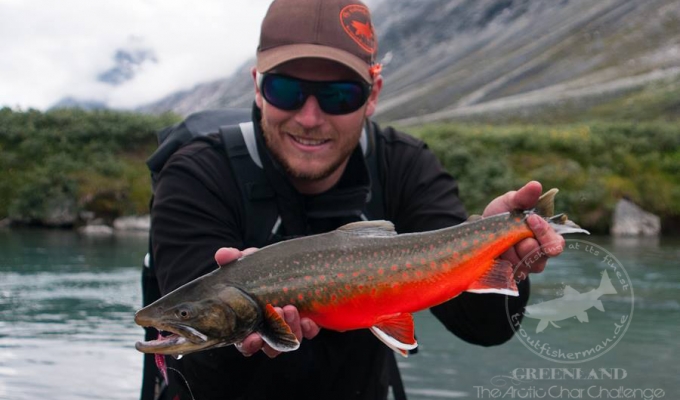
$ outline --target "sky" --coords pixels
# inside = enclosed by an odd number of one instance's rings
[[[259,34],[259,25],[271,0],[0,0],[0,105],[20,109],[36,108],[43,111],[66,96],[104,102],[115,108],[130,108],[157,100],[178,90],[189,89],[197,84],[229,76],[235,69],[254,56]],[[98,77],[116,66],[116,53],[121,50],[146,54],[146,61],[137,66],[131,79],[122,79],[118,85],[102,82]]]

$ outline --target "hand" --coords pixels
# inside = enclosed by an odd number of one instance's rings
[[[278,307],[274,308],[289,326],[299,342],[303,338],[312,339],[319,333],[320,327],[309,318],[300,318],[299,313],[296,307],[291,305],[287,305],[282,308]],[[273,349],[263,341],[262,337],[256,333],[252,333],[241,342],[235,346],[244,356],[248,357],[261,350],[272,359],[281,353]],[[257,248],[249,248],[243,251],[233,248],[219,248],[215,255],[216,262],[222,267],[244,256],[252,254],[258,250]]]
[[[501,259],[511,262],[515,268],[515,278],[521,280],[525,279],[529,273],[539,273],[543,271],[549,257],[555,257],[561,253],[565,244],[563,237],[555,232],[544,219],[537,215],[530,215],[527,221],[536,238],[528,238],[521,241],[501,255]],[[531,181],[517,191],[511,191],[495,199],[485,208],[483,216],[489,216],[518,209],[525,210],[533,208],[536,204],[542,192],[542,187],[539,182]]]
[[[300,318],[297,308],[292,305],[287,305],[282,308],[278,307],[274,307],[277,313],[283,318],[299,341],[302,341],[302,338],[311,339],[315,337],[320,332],[320,327],[309,318]],[[261,336],[257,333],[252,333],[239,344],[235,346],[244,356],[249,357],[261,349],[268,357],[273,358],[279,355],[279,351],[275,350],[265,343]]]

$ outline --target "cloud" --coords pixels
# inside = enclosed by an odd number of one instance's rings
[[[259,25],[271,0],[96,0],[0,0],[0,74],[0,105],[45,108],[66,96],[107,102],[111,106],[125,108],[153,101],[178,90],[190,88],[196,84],[227,76],[254,54],[259,33]],[[157,62],[142,63],[130,79],[115,87],[99,81],[97,77],[116,66],[116,53],[121,50],[142,47],[152,52]]]

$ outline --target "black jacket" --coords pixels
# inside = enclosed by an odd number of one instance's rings
[[[182,371],[195,399],[266,399],[270,398],[377,399],[386,398],[389,375],[387,364],[391,351],[366,329],[341,333],[323,329],[313,340],[304,340],[299,350],[270,359],[261,353],[245,359],[233,346],[188,355],[178,362],[170,360],[169,365]],[[251,246],[243,240],[244,225],[259,222],[243,220],[243,201],[219,135],[209,135],[180,148],[168,161],[159,176],[152,213],[152,238],[155,266],[161,293],[165,294],[187,282],[215,269],[214,254],[219,247],[247,248]],[[382,129],[375,123],[369,123],[381,145],[381,180],[384,193],[384,218],[393,222],[398,233],[426,231],[459,224],[467,218],[458,194],[457,184],[423,142],[390,128]],[[259,126],[259,114],[255,108],[254,117],[260,155],[270,182],[277,193],[278,208],[283,218],[284,235],[294,236],[325,232],[359,219],[350,212],[332,213],[335,209],[350,208],[370,189],[370,178],[359,148],[354,153],[340,182],[328,192],[314,196],[304,196],[296,192],[265,148]],[[432,309],[433,314],[452,332],[467,342],[488,346],[505,342],[514,334],[506,318],[505,296],[465,294]],[[520,298],[509,298],[511,313],[525,306],[528,296],[528,284],[520,284]],[[181,394],[181,399],[190,398],[183,379],[170,370],[171,388]]]

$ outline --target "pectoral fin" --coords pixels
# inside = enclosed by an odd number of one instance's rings
[[[578,320],[582,323],[585,322],[589,322],[588,314],[586,312],[582,312],[576,315],[576,316]]]
[[[411,313],[402,313],[382,318],[377,324],[370,328],[374,335],[389,347],[406,358],[408,355],[408,351],[417,348],[417,342],[414,333],[414,325]]]
[[[282,352],[292,351],[297,349],[300,344],[296,337],[292,332],[289,326],[270,304],[267,304],[264,311],[264,318],[262,326],[258,332],[264,341],[275,350]]]
[[[514,278],[512,265],[509,261],[501,260],[495,260],[492,267],[488,271],[488,272],[479,279],[471,284],[469,288],[466,291],[474,293],[494,293],[503,294],[511,296],[520,296]]]
[[[548,326],[549,322],[550,321],[546,319],[542,319],[537,326],[536,331],[536,333],[539,333],[543,331]]]

